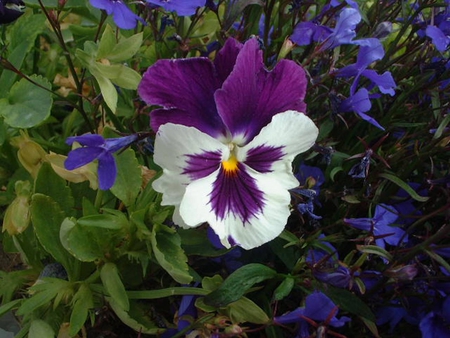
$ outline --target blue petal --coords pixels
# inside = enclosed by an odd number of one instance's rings
[[[71,145],[75,142],[76,142],[84,146],[94,147],[98,147],[102,146],[105,142],[104,138],[100,135],[96,134],[85,134],[80,136],[68,137],[66,141],[66,144]]]
[[[117,169],[115,160],[113,156],[109,153],[105,151],[98,159],[98,170],[99,188],[102,190],[107,190],[111,188],[114,184],[117,176]]]
[[[104,150],[101,148],[97,148],[88,147],[84,148],[78,148],[73,150],[69,153],[64,165],[67,170],[72,170],[78,168],[91,162],[98,158],[102,154]]]
[[[183,16],[189,16],[195,14],[197,8],[205,6],[206,0],[169,0],[171,1],[165,0],[147,0],[147,2],[163,7],[166,11],[175,11],[178,15]]]
[[[433,43],[440,52],[445,52],[448,47],[450,43],[450,38],[443,33],[438,27],[429,25],[431,26],[427,27],[425,32],[427,36],[431,38]]]

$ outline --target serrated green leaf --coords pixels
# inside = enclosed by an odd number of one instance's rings
[[[137,197],[141,189],[142,181],[141,170],[134,151],[130,149],[128,149],[116,156],[116,161],[118,172],[115,183],[111,189],[110,189],[113,194],[127,206],[130,206],[135,203]]]
[[[181,247],[181,241],[179,236],[175,231],[164,225],[160,224],[155,224],[152,231],[152,235],[151,239],[152,249],[158,262],[161,266],[164,269],[171,275],[174,280],[181,284],[187,284],[191,282],[193,278],[189,273],[189,267],[187,264],[187,257]]]
[[[50,197],[57,202],[66,215],[69,216],[73,214],[74,202],[70,189],[67,185],[65,180],[58,175],[54,171],[49,163],[44,162],[39,170],[38,175],[36,179],[34,189],[35,193],[39,193]]]
[[[112,298],[113,298],[117,305],[125,311],[128,311],[130,306],[128,297],[125,288],[119,275],[119,272],[116,265],[114,263],[108,262],[101,269],[100,274],[102,282],[106,290]]]
[[[59,204],[54,201],[51,197],[40,194],[34,194],[32,198],[31,207],[31,218],[36,235],[39,241],[46,251],[58,262],[62,264],[70,276],[71,276],[74,260],[63,246],[60,240],[60,227],[65,217],[64,212],[60,209]]]
[[[245,293],[248,290],[255,284],[271,278],[275,277],[277,273],[276,271],[264,265],[256,263],[251,263],[239,268],[230,275],[228,277],[218,289],[212,292],[205,297],[205,304],[217,307],[222,307],[227,305],[240,299]]]
[[[87,320],[89,308],[90,309],[94,307],[93,300],[93,296],[88,284],[82,283],[73,298],[73,305],[72,312],[70,318],[70,324],[69,333],[71,337],[75,336],[81,329]]]
[[[51,92],[43,89],[31,83],[25,79],[22,79],[13,85],[7,97],[0,100],[0,113],[4,118],[6,123],[12,127],[25,129],[37,126],[49,117],[53,101]],[[51,85],[48,80],[40,76],[33,75],[29,77],[44,88],[51,89]]]

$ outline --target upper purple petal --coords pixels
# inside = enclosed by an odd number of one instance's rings
[[[110,152],[115,152],[123,148],[128,146],[132,143],[136,141],[139,137],[135,134],[134,134],[123,137],[115,138],[110,138],[105,140],[105,145],[106,149]]]
[[[78,148],[73,150],[69,152],[67,159],[65,161],[64,165],[67,170],[72,170],[78,168],[91,162],[98,158],[105,150],[101,148],[88,147],[84,148]]]
[[[293,61],[283,60],[270,72],[265,69],[262,59],[262,53],[259,49],[259,45],[257,39],[250,39],[243,47],[237,58],[235,67],[220,89],[215,94],[217,108],[219,113],[232,136],[240,136],[247,142],[257,135],[262,128],[269,123],[274,115],[288,110],[305,111],[306,106],[303,100],[306,92],[306,79],[304,70]]]
[[[372,229],[374,222],[372,218],[344,218],[344,222],[358,229],[363,230],[369,231]]]
[[[344,8],[341,12],[338,19],[335,27],[333,33],[329,35],[328,39],[326,40],[321,48],[323,50],[336,47],[342,44],[347,44],[352,43],[353,38],[356,37],[355,29],[357,25],[361,20],[361,16],[358,10],[353,8]]]
[[[98,172],[99,188],[102,190],[107,190],[111,188],[114,184],[117,176],[117,169],[116,165],[115,160],[112,154],[105,152],[98,159]]]
[[[380,91],[384,94],[388,94],[392,96],[396,95],[395,94],[395,90],[396,84],[390,72],[388,71],[380,75],[374,70],[364,70],[360,75],[364,76],[369,79],[375,84],[379,87]]]
[[[159,105],[164,108],[155,110],[151,114],[151,126],[156,132],[162,124],[169,122],[194,127],[207,134],[216,137],[220,134],[225,134],[224,126],[217,112],[214,97],[214,93],[221,83],[215,74],[213,64],[206,58],[192,58],[188,59],[168,60],[159,60],[146,71],[138,88],[139,94],[148,105]]]
[[[326,39],[333,31],[329,28],[309,21],[305,21],[299,23],[294,29],[293,34],[289,37],[292,41],[301,46],[310,44],[313,42],[320,42]]]
[[[113,10],[113,17],[114,21],[119,28],[124,29],[132,29],[136,27],[138,20],[145,25],[145,21],[133,12],[126,4],[121,1],[114,0],[116,1],[112,1],[114,5]],[[92,0],[90,1],[96,1]]]
[[[214,64],[216,71],[218,77],[221,84],[226,80],[231,73],[235,65],[237,57],[243,46],[240,42],[233,38],[228,38],[223,47],[218,51],[216,56],[214,60]]]

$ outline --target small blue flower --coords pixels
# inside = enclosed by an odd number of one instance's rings
[[[308,328],[308,321],[303,318],[306,318],[315,321],[324,322],[326,321],[328,325],[335,327],[341,327],[351,320],[350,318],[343,316],[339,319],[336,317],[339,311],[337,306],[333,303],[331,299],[321,292],[315,292],[306,297],[306,298],[304,307],[300,307],[293,311],[278,317],[274,317],[274,322],[278,324],[284,324],[297,323],[300,325],[297,337],[311,337]]]
[[[108,190],[113,186],[117,175],[117,169],[115,160],[112,154],[117,151],[128,146],[137,140],[138,136],[134,134],[127,136],[118,138],[104,139],[101,135],[93,134],[87,134],[82,136],[70,137],[66,140],[67,145],[72,145],[75,141],[85,147],[83,147],[72,150],[68,155],[68,157],[65,162],[65,168],[68,170],[73,170],[89,163],[95,160],[98,160],[98,168],[99,188],[102,190]]]
[[[108,15],[112,15],[114,21],[119,28],[124,29],[132,29],[136,27],[138,21],[145,25],[145,21],[133,12],[123,1],[119,0],[90,0],[93,7],[100,9],[105,10]]]
[[[378,246],[385,249],[385,243],[395,246],[400,244],[400,241],[407,241],[404,230],[398,227],[390,226],[398,219],[398,215],[390,211],[392,207],[384,204],[380,204],[376,206],[374,218],[344,218],[344,222],[345,222],[355,228],[368,231],[377,237],[375,241]]]

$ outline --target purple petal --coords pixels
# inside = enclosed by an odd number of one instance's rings
[[[365,112],[370,110],[371,106],[371,101],[370,103],[368,92],[365,88],[361,88],[360,90],[342,102],[339,108],[339,111],[344,112],[354,111],[358,114]]]
[[[448,47],[450,43],[450,38],[443,33],[438,27],[429,25],[426,29],[425,34],[432,39],[433,44],[436,46],[436,49],[441,52],[445,52]]]
[[[360,47],[357,58],[357,66],[361,71],[369,66],[373,61],[379,60],[383,58],[385,54],[384,49],[379,39],[373,38],[368,38],[370,39],[358,40],[358,44],[360,44]]]
[[[374,219],[375,219],[377,223],[382,223],[380,224],[388,225],[392,224],[397,220],[398,216],[399,215],[390,210],[396,210],[391,206],[383,204],[380,204],[376,206]]]
[[[231,73],[235,65],[237,57],[243,46],[240,42],[233,38],[228,38],[223,46],[217,54],[214,60],[214,64],[218,77],[222,83],[226,80]]]
[[[272,171],[272,166],[273,162],[279,161],[285,155],[282,151],[283,147],[277,147],[262,145],[256,146],[258,147],[253,148],[248,151],[246,161],[245,159],[245,164],[257,171],[261,173],[266,173]]]
[[[320,321],[324,321],[336,307],[332,300],[322,293],[320,292],[314,292],[306,298],[304,315],[311,319]]]
[[[293,33],[289,38],[299,46],[309,45],[313,42],[320,42],[326,39],[332,32],[330,28],[307,21],[299,23],[294,29]]]
[[[374,224],[374,222],[372,218],[344,218],[344,222],[351,225],[353,227],[362,230],[371,231],[372,228]]]
[[[73,170],[89,163],[93,161],[99,157],[104,151],[102,148],[94,148],[88,147],[86,148],[78,148],[73,150],[69,153],[64,165],[67,170]]]
[[[357,25],[361,20],[361,16],[358,10],[353,8],[344,8],[340,14],[333,32],[324,43],[320,50],[330,49],[328,48],[334,48],[342,44],[347,44],[351,43],[356,34],[355,30]]]
[[[111,188],[114,184],[117,176],[117,169],[114,157],[110,153],[106,152],[101,155],[98,159],[98,170],[99,188],[102,190],[107,190]]]
[[[264,194],[258,187],[255,181],[247,172],[244,166],[238,162],[238,168],[236,172],[227,173],[222,166],[216,180],[213,185],[213,189],[210,198],[212,209],[218,219],[222,220],[231,213],[236,217],[242,221],[244,225],[261,212],[264,206]]]
[[[101,135],[95,134],[85,134],[80,136],[68,137],[66,140],[66,144],[71,145],[75,142],[76,142],[84,146],[95,147],[99,147],[105,144],[105,140]]]
[[[159,60],[146,71],[138,89],[139,94],[148,105],[159,105],[164,108],[156,110],[151,113],[151,126],[156,132],[162,124],[169,122],[194,127],[207,134],[216,137],[220,134],[225,134],[224,126],[216,110],[214,98],[214,93],[221,83],[215,74],[213,64],[206,58],[193,58],[189,59],[167,60]]]
[[[259,49],[259,45],[256,39],[250,39],[244,46],[238,56],[234,69],[221,88],[215,94],[218,111],[233,137],[243,137],[244,143],[256,136],[263,127],[268,124],[274,115],[291,109],[302,112],[307,108],[303,101],[306,90],[306,79],[304,70],[293,61],[283,60],[270,72],[265,69],[262,60],[262,53]]]
[[[96,8],[101,9],[106,11],[108,15],[111,15],[113,12],[114,6],[114,2],[110,0],[90,0],[91,5]]]
[[[379,87],[380,91],[384,94],[388,94],[392,96],[396,95],[395,94],[395,90],[396,84],[390,72],[388,71],[380,75],[375,71],[373,70],[364,70],[360,75],[364,76],[369,79],[375,84]]]
[[[278,324],[286,324],[295,323],[301,321],[303,321],[302,316],[304,316],[305,309],[304,307],[300,307],[295,310],[281,316],[279,316],[274,318],[274,322]]]
[[[368,115],[361,112],[357,114],[364,120],[370,123],[376,127],[382,130],[385,130],[385,128],[380,125],[376,120]]]
[[[113,17],[114,21],[119,28],[124,29],[132,29],[136,27],[138,20],[145,25],[145,21],[137,15],[125,4],[121,1],[114,0],[112,1],[114,5],[113,10]]]
[[[185,155],[187,158],[186,162],[187,166],[182,173],[188,175],[191,180],[199,179],[207,176],[211,174],[219,168],[222,158],[222,154],[218,151],[208,151],[199,154]]]
[[[123,137],[106,139],[105,142],[105,147],[108,151],[112,153],[117,151],[128,146],[134,142],[139,138],[136,134],[134,134],[127,136]]]
[[[195,14],[197,8],[205,6],[206,0],[145,0],[149,3],[163,7],[166,11],[172,11],[176,12],[179,16],[189,16]]]

